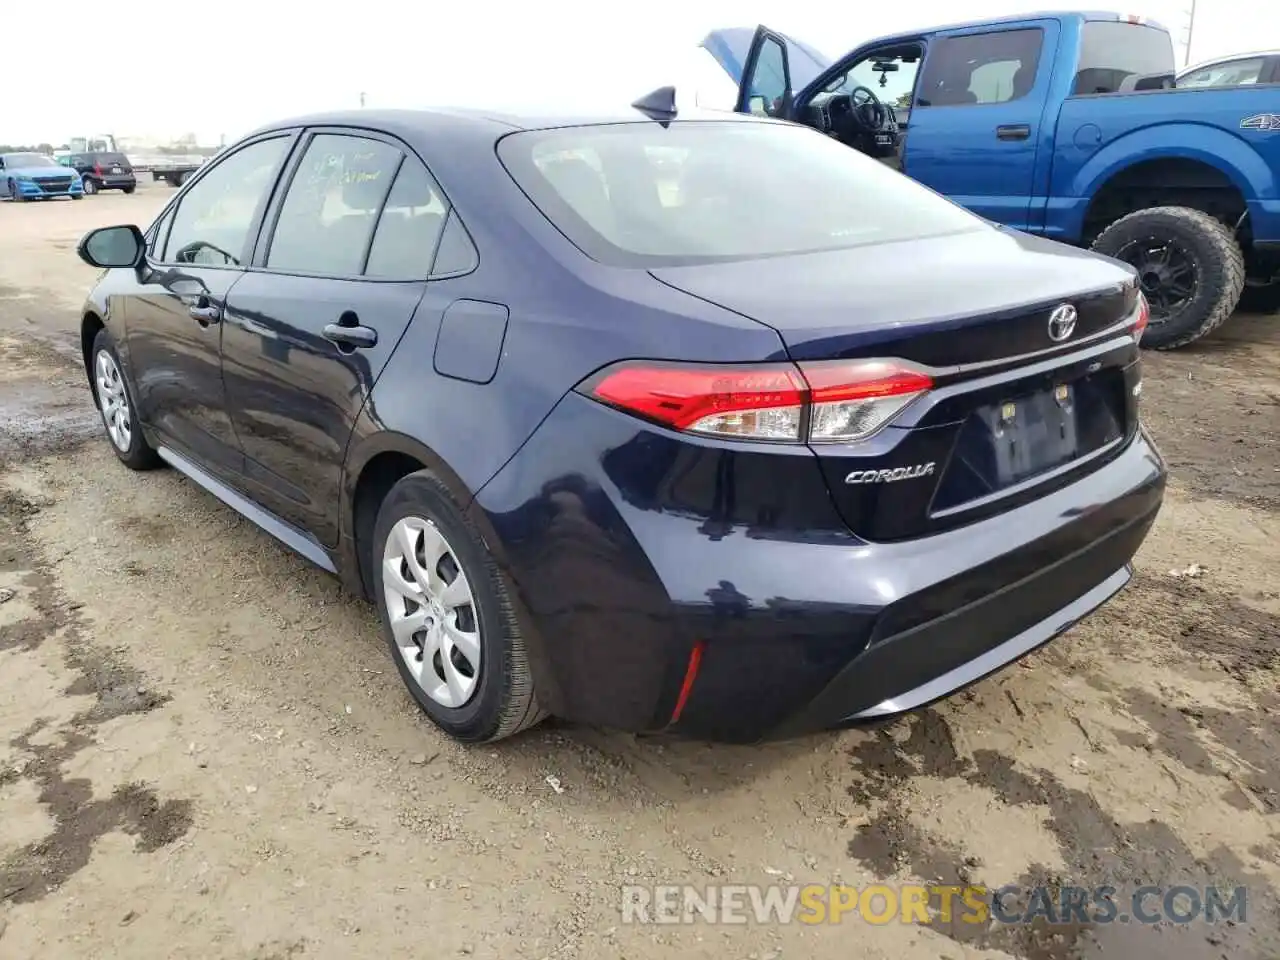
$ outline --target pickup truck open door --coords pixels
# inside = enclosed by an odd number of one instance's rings
[[[702,43],[740,85],[736,110],[804,122],[809,99],[840,85],[844,75],[870,60],[915,46],[921,62],[909,103],[910,122],[900,156],[902,172],[989,220],[1034,232],[1042,227],[1043,210],[1035,208],[1033,198],[1045,194],[1052,151],[1040,148],[1052,131],[1053,117],[1046,114],[1058,36],[1058,22],[1046,19],[1023,22],[1014,29],[1000,23],[936,32],[927,42],[904,36],[864,44],[834,62],[800,41],[760,25],[752,34],[745,29],[715,31]]]
[[[790,119],[791,104],[797,91],[807,86],[831,64],[830,59],[812,47],[761,25],[753,30],[749,28],[726,28],[712,31],[701,43],[739,87],[735,111]]]

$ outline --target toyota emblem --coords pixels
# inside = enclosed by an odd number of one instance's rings
[[[1051,339],[1056,342],[1064,341],[1071,337],[1075,329],[1078,315],[1075,307],[1070,304],[1061,304],[1051,312],[1048,322],[1048,333]]]

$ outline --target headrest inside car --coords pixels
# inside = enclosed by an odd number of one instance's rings
[[[363,168],[357,163],[350,163],[342,173],[342,202],[348,209],[365,212],[373,212],[378,209],[389,188],[387,171],[376,168]]]
[[[362,167],[357,156],[344,170],[342,178],[342,198],[344,205],[350,209],[365,212],[376,212],[386,198],[388,206],[397,208],[430,206],[435,198],[429,177],[417,175],[417,171],[402,166],[393,186],[387,181],[393,172],[376,166]],[[387,192],[390,187],[392,192],[388,198]]]
[[[387,206],[401,208],[407,207],[414,208],[431,206],[436,198],[430,179],[418,169],[411,170],[408,164],[412,161],[406,160],[397,179],[391,195],[388,199]]]

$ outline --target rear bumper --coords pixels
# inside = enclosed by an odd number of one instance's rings
[[[1102,542],[976,602],[905,633],[881,641],[854,658],[808,706],[772,732],[780,736],[886,718],[919,709],[983,679],[1059,636],[1123,589],[1132,576],[1128,562],[1063,606],[1044,617],[1047,600],[1039,591],[1061,592],[1060,576],[1078,582],[1096,579],[1096,573],[1082,574],[1098,559],[1107,567],[1119,556],[1140,544],[1150,526],[1149,518],[1139,518],[1134,525],[1119,532],[1115,543]]]
[[[135,175],[109,175],[100,178],[94,177],[100,184],[100,189],[121,189],[131,187],[136,187],[137,181]]]
[[[866,543],[845,532],[824,490],[777,489],[776,500],[752,508],[761,521],[750,525],[719,522],[699,502],[699,475],[713,483],[704,501],[733,513],[733,499],[773,497],[734,479],[734,452],[710,445],[704,455],[717,466],[701,471],[682,441],[682,456],[667,460],[664,436],[583,398],[569,396],[507,467],[480,492],[475,505],[500,543],[501,558],[522,597],[536,682],[549,710],[572,721],[635,730],[668,729],[703,738],[736,741],[788,736],[918,708],[982,678],[1063,632],[1120,590],[1130,577],[1129,564],[1161,507],[1166,473],[1161,456],[1140,430],[1110,462],[1066,487],[996,517],[926,538],[892,543]],[[625,448],[642,449],[648,470],[643,497],[609,465]],[[671,722],[696,647],[699,663],[677,721]],[[817,515],[831,510],[829,525]]]

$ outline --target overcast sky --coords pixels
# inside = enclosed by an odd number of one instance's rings
[[[412,3],[407,0],[358,0],[350,6],[286,4],[276,0],[217,0],[213,4],[125,5],[134,18],[97,17],[84,29],[34,34],[5,48],[4,93],[0,98],[0,142],[63,142],[71,135],[111,132],[121,135],[178,135],[190,130],[214,145],[222,133],[230,140],[263,122],[310,111],[358,106],[362,91],[369,106],[454,105],[524,107],[552,104],[567,108],[618,105],[664,83],[679,82],[690,52],[710,28],[765,23],[835,56],[879,35],[941,23],[1053,8],[1053,0],[928,0],[827,3],[820,0],[652,0],[604,3],[597,0],[537,0],[521,3]],[[1280,0],[1199,0],[1191,56],[1196,60],[1253,49],[1262,42],[1280,46]],[[1137,0],[1119,11],[1153,17],[1171,29],[1180,58],[1191,0]]]

